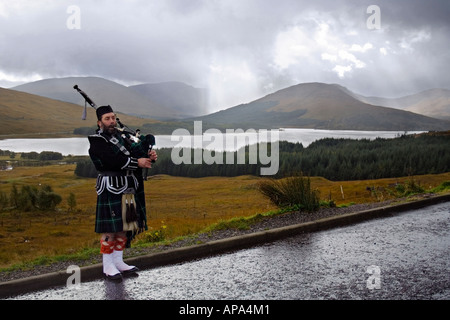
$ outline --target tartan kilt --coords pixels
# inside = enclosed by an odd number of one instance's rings
[[[115,233],[123,231],[122,210],[122,194],[115,194],[105,189],[101,194],[97,196],[95,231],[97,233]],[[127,237],[130,242],[138,233],[148,230],[146,215],[146,208],[144,188],[144,182],[141,176],[138,175],[139,186],[135,195],[135,205],[138,218],[138,231],[134,233],[130,232],[127,232]]]
[[[97,197],[96,217],[95,230],[98,233],[114,233],[123,231],[122,212],[122,194],[115,194],[105,190],[99,195]]]

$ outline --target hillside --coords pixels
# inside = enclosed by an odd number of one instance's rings
[[[207,114],[208,93],[206,89],[195,88],[181,82],[166,82],[162,83],[157,83],[136,85],[128,87],[162,106],[164,106],[175,112],[174,117],[179,118],[185,118],[195,116],[199,116]]]
[[[106,79],[97,77],[68,77],[66,78],[60,78],[46,79],[17,86],[12,89],[42,96],[58,100],[84,105],[84,99],[72,88],[76,84],[91,97],[97,105],[102,105],[109,104],[119,111],[124,113],[141,117],[157,119],[177,119],[202,115],[206,114],[207,104],[207,90],[195,88],[180,82],[170,82],[150,84],[133,85],[128,87]]]
[[[420,114],[439,119],[450,120],[450,90],[442,89],[431,89],[420,92],[419,93],[398,98],[383,98],[371,97],[357,96],[358,100],[368,103],[382,106],[395,108]]]
[[[241,105],[196,119],[205,121],[211,125],[230,126],[237,128],[268,128],[295,127],[337,130],[341,129],[362,130],[422,130],[426,131],[433,130],[440,131],[450,129],[450,122],[432,118],[406,111],[385,107],[371,105],[358,100],[354,97],[344,88],[340,86],[320,83],[304,83],[281,90],[249,103]]]
[[[135,91],[115,82],[101,78],[93,77],[69,77],[67,78],[58,78],[42,80],[17,86],[12,89],[63,101],[70,102],[75,104],[84,105],[84,98],[72,88],[76,84],[98,105],[111,105],[115,111],[137,116],[157,119],[172,118],[176,111],[160,105],[141,95]]]
[[[81,117],[84,107],[76,104],[55,100],[35,95],[8,89],[0,88],[0,120],[1,118],[0,135],[5,138],[10,136],[15,138],[31,134],[49,134],[72,133],[75,128],[84,127],[96,127],[96,122],[95,110],[88,105],[87,112],[87,120],[83,121]],[[151,119],[141,119],[126,115],[120,114],[121,121],[129,126],[141,126],[145,123],[153,122]],[[74,89],[74,94],[79,95]]]

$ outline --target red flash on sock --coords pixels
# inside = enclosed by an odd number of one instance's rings
[[[126,237],[116,237],[115,242],[114,250],[117,251],[122,251],[124,250],[126,245],[127,239]]]
[[[101,244],[100,253],[105,254],[111,254],[114,250],[115,245],[115,241],[109,241],[101,240],[100,242]]]

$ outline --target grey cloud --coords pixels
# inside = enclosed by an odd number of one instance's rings
[[[126,84],[169,81],[182,81],[198,87],[209,87],[211,94],[211,111],[246,102],[279,89],[302,82],[316,81],[341,84],[356,92],[367,95],[398,96],[433,87],[450,88],[449,74],[442,72],[449,60],[449,22],[450,6],[447,1],[385,0],[342,1],[256,0],[218,0],[86,1],[1,1],[0,2],[0,55],[0,86],[16,81],[28,81],[34,77],[100,76]],[[68,5],[77,4],[81,10],[81,30],[69,30],[66,25]],[[367,6],[377,4],[381,10],[381,30],[367,30]],[[5,3],[15,3],[5,9]]]

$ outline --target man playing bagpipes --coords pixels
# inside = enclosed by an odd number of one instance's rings
[[[118,129],[116,115],[109,105],[96,108],[98,130],[97,133],[88,137],[90,143],[89,154],[92,161],[99,173],[96,184],[97,198],[95,232],[102,234],[100,244],[103,262],[103,272],[108,279],[117,280],[122,279],[122,274],[133,273],[139,270],[134,266],[130,266],[123,261],[123,249],[130,246],[131,240],[139,233],[148,229],[147,225],[144,186],[142,168],[149,169],[157,159],[157,154],[151,147],[153,136],[140,135],[136,141],[131,140]]]

